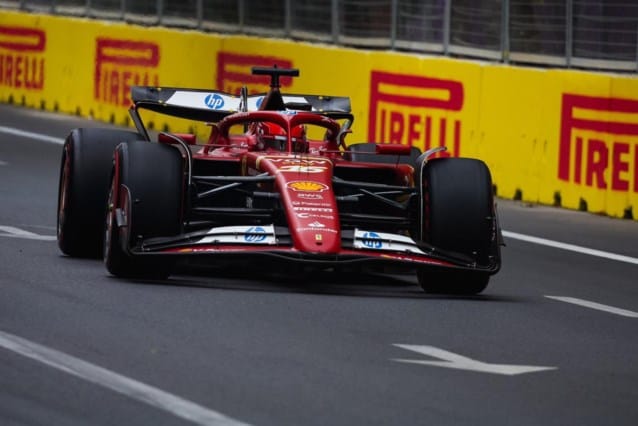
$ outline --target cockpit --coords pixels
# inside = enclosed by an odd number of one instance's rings
[[[268,122],[260,122],[255,124],[253,131],[255,135],[256,143],[255,149],[259,151],[263,150],[267,151],[269,150],[283,152],[288,152],[288,138],[285,129],[276,123]],[[306,136],[306,125],[298,125],[291,128],[290,137],[290,152],[299,153],[307,153],[309,146]]]

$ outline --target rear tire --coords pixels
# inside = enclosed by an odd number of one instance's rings
[[[172,236],[180,233],[182,229],[183,173],[183,160],[180,152],[171,146],[145,142],[133,142],[119,145],[115,154],[115,166],[113,170],[106,219],[104,247],[104,262],[109,272],[117,277],[162,279],[170,275],[173,264],[172,258],[134,253],[137,242],[143,239]],[[122,226],[118,226],[116,217],[118,209],[125,222]]]
[[[429,161],[424,167],[421,178],[422,184],[421,239],[434,247],[466,257],[481,266],[486,266],[493,262],[493,255],[496,242],[496,226],[491,175],[485,163],[477,159],[461,158],[437,158]],[[417,273],[419,284],[427,293],[476,294],[482,292],[488,285],[490,273],[481,271],[441,268],[421,268]]]
[[[66,139],[63,150],[60,171],[57,217],[57,234],[58,246],[64,254],[75,257],[101,257],[103,233],[104,210],[106,205],[114,149],[120,142],[141,139],[141,135],[135,132],[112,129],[92,128],[79,128],[72,131]]]

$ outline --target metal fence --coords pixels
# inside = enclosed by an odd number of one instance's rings
[[[0,8],[125,21],[138,24],[167,26],[324,42],[344,46],[386,49],[485,59],[512,63],[633,72],[638,71],[638,0],[632,0],[112,0],[0,0]]]

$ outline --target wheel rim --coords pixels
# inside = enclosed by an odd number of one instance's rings
[[[104,246],[103,250],[105,263],[110,257],[110,250],[112,234],[113,230],[114,214],[115,209],[113,196],[114,192],[114,182],[110,189],[107,203],[106,222],[105,231]]]
[[[59,240],[62,241],[64,236],[63,230],[66,218],[66,209],[68,201],[70,174],[70,157],[68,152],[68,148],[65,148],[59,194],[58,206],[57,235]]]

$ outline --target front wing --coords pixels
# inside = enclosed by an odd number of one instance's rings
[[[195,257],[209,259],[212,265],[229,260],[246,260],[250,258],[297,263],[326,267],[344,265],[378,266],[392,265],[410,268],[429,266],[471,270],[493,274],[498,271],[500,264],[497,257],[490,265],[479,265],[471,258],[462,254],[442,250],[415,241],[406,235],[369,231],[358,229],[341,231],[342,246],[338,252],[329,254],[321,253],[303,252],[295,248],[288,228],[271,225],[259,226],[222,226],[172,237],[153,238],[141,241],[134,247],[128,249],[131,256],[173,256],[182,258]]]

